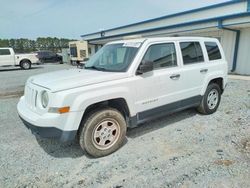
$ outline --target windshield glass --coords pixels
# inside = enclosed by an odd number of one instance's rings
[[[86,62],[85,67],[87,69],[93,69],[103,71],[121,72],[125,72],[126,71],[133,60],[141,44],[142,43],[129,42],[131,43],[119,43],[106,45],[102,48]]]

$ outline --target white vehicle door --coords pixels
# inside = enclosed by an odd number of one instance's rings
[[[180,72],[181,76],[182,87],[183,87],[181,91],[181,99],[190,99],[190,103],[194,103],[198,101],[199,103],[199,98],[201,98],[201,92],[207,72],[208,72],[208,65],[205,61],[204,55],[202,49],[200,42],[194,41],[181,41],[179,44],[180,53],[182,57],[182,67]]]
[[[7,65],[14,65],[14,60],[13,56],[10,51],[10,50],[6,48],[7,49],[0,49],[0,66]]]
[[[153,61],[154,65],[154,70],[137,76],[136,87],[136,98],[135,103],[136,109],[138,113],[138,120],[144,120],[149,119],[153,116],[157,116],[167,111],[171,111],[176,108],[178,108],[178,104],[180,99],[180,93],[182,88],[182,84],[180,81],[181,76],[180,73],[180,64],[179,64],[176,52],[176,44],[173,42],[169,42],[165,43],[151,44],[148,48],[141,62],[149,61]]]

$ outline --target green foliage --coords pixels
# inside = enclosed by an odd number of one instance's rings
[[[76,41],[73,39],[58,38],[54,37],[55,38],[49,37],[40,37],[35,40],[26,39],[22,38],[18,39],[0,39],[0,47],[11,47],[18,53],[26,53],[33,52],[41,50],[48,50],[56,52],[61,52],[61,49],[64,48],[68,48],[68,43],[71,41]]]

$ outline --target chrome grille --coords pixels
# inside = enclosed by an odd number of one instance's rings
[[[36,104],[37,100],[38,91],[37,91],[29,86],[28,84],[25,89],[25,99],[27,106],[31,108],[31,109],[35,109],[36,108]]]

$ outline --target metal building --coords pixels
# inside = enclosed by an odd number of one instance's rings
[[[250,75],[250,0],[236,0],[191,10],[161,17],[127,25],[98,32],[87,34],[81,36],[83,40],[87,40],[92,46],[94,52],[98,50],[99,46],[110,41],[122,39],[129,36],[139,35],[143,37],[176,36],[196,36],[215,37],[220,40],[224,49],[229,65],[229,72],[246,75]]]

